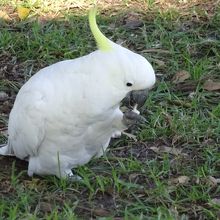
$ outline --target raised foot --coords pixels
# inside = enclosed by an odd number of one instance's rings
[[[123,116],[123,120],[122,120],[124,125],[128,127],[133,126],[131,125],[136,125],[141,124],[147,121],[146,120],[143,116],[142,116],[133,111],[127,111],[129,112],[125,112]]]

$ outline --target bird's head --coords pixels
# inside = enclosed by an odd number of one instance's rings
[[[97,9],[95,7],[90,10],[89,15],[89,19],[90,27],[97,44],[98,48],[98,54],[102,60],[99,62],[105,64],[112,74],[112,78],[115,79],[117,78],[119,80],[115,80],[116,86],[127,93],[131,91],[139,90],[143,90],[152,88],[155,83],[156,79],[153,67],[147,60],[147,59],[142,56],[127,49],[113,42],[103,35],[99,29],[96,22],[96,13]]]

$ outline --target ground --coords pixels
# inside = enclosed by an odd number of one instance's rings
[[[83,178],[81,182],[72,183],[52,177],[27,177],[27,163],[12,157],[0,157],[0,219],[129,219],[216,219],[220,218],[220,120],[220,16],[219,1],[192,0],[177,1],[173,0],[163,1],[148,0],[144,1],[107,1],[99,1],[99,10],[98,23],[103,32],[114,41],[146,57],[154,66],[157,76],[157,84],[150,93],[142,112],[148,121],[134,130],[135,140],[126,136],[114,140],[105,156],[99,159],[95,159],[86,165],[78,168],[74,171]],[[86,13],[92,1],[16,1],[2,0],[0,4],[0,104],[0,140],[3,144],[7,139],[7,120],[17,92],[24,82],[41,68],[57,61],[78,57],[95,50],[95,43],[89,30]],[[27,10],[19,11],[19,7]]]

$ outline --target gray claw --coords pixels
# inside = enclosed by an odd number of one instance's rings
[[[147,121],[146,120],[143,116],[142,116],[132,111],[127,111],[129,112],[125,112],[123,116],[123,122],[125,126],[129,127],[133,125],[136,125],[141,124]]]
[[[68,183],[69,182],[81,182],[82,181],[82,177],[81,177],[77,175],[71,175],[67,176]]]

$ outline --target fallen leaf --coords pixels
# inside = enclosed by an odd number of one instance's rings
[[[2,19],[6,21],[12,20],[11,19],[7,13],[7,12],[0,10],[0,19]]]
[[[143,23],[140,19],[140,15],[137,13],[131,12],[133,13],[130,13],[126,16],[125,21],[125,27],[129,29],[134,30],[143,25]]]
[[[150,147],[150,149],[154,151],[156,153],[168,153],[176,156],[180,155],[185,156],[188,154],[182,153],[182,150],[180,149],[175,148],[171,147],[164,146],[160,146],[158,147]]]
[[[181,83],[190,78],[190,73],[184,70],[177,72],[172,79],[172,82],[176,84]]]
[[[125,26],[125,27],[129,29],[134,30],[138,28],[143,25],[143,22],[140,20],[127,20]]]
[[[180,176],[177,178],[179,183],[182,184],[188,183],[190,179],[188,176]]]
[[[22,20],[26,18],[29,14],[30,13],[30,9],[20,6],[17,8],[18,16],[21,20]]]
[[[175,84],[174,88],[175,90],[175,91],[187,93],[196,91],[197,85],[199,83],[190,81],[186,81],[183,83]]]
[[[170,179],[168,182],[169,185],[175,184],[179,184],[183,185],[189,183],[190,179],[188,176],[178,176],[180,177]]]
[[[208,91],[213,91],[220,90],[220,82],[213,82],[215,81],[208,79],[210,80],[208,80],[203,84],[203,88]]]
[[[104,217],[109,216],[111,213],[107,210],[103,208],[95,208],[97,209],[93,209],[92,212],[94,215]]]

